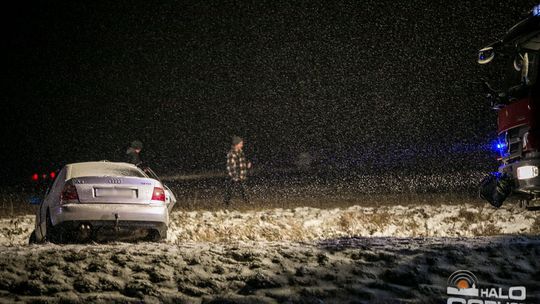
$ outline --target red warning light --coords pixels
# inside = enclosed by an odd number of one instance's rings
[[[54,171],[50,173],[50,178],[53,179],[55,178],[56,174]]]
[[[38,181],[39,177],[37,173],[34,173],[32,176],[32,180],[34,181]]]

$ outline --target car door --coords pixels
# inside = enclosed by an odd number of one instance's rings
[[[45,237],[46,231],[46,218],[47,210],[53,206],[59,203],[60,195],[65,183],[66,173],[66,167],[64,167],[57,176],[51,187],[48,188],[47,192],[43,201],[40,206],[39,211],[39,225],[36,226],[36,236],[39,238],[38,232],[42,238]]]
[[[169,213],[170,213],[176,202],[176,198],[175,198],[174,194],[167,185],[163,184],[162,184],[164,188],[165,192],[165,196],[167,208]]]

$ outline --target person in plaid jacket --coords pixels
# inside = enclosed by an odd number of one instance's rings
[[[245,203],[250,203],[246,192],[247,171],[251,168],[251,162],[247,161],[247,160],[242,149],[244,144],[243,139],[237,136],[233,136],[231,149],[227,155],[227,170],[228,176],[225,188],[224,204],[229,205],[233,192],[240,192],[241,195]]]

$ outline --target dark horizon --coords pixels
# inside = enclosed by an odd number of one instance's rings
[[[108,3],[41,3],[13,8],[10,12],[7,43],[8,50],[7,133],[3,177],[31,172],[37,167],[87,160],[124,160],[125,149],[135,138],[143,141],[148,162],[158,170],[186,172],[222,168],[231,135],[244,136],[249,154],[259,164],[288,166],[295,156],[302,152],[368,162],[391,157],[399,150],[421,151],[447,162],[459,162],[459,155],[451,152],[456,147],[469,147],[471,155],[487,154],[484,148],[495,136],[496,116],[484,100],[478,81],[488,73],[475,63],[477,50],[495,40],[520,19],[536,3],[532,1],[511,1],[486,5],[476,2],[459,5],[446,1],[397,4],[393,1],[368,1],[361,4],[354,2],[301,5],[267,2],[250,4],[229,2],[218,7],[207,3]]]

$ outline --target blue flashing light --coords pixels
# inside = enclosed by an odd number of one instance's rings
[[[492,149],[497,152],[502,156],[506,155],[507,153],[508,146],[504,140],[505,139],[500,138],[499,139],[494,141],[492,145]]]
[[[534,6],[532,10],[532,15],[536,17],[540,16],[540,4],[535,6]]]

